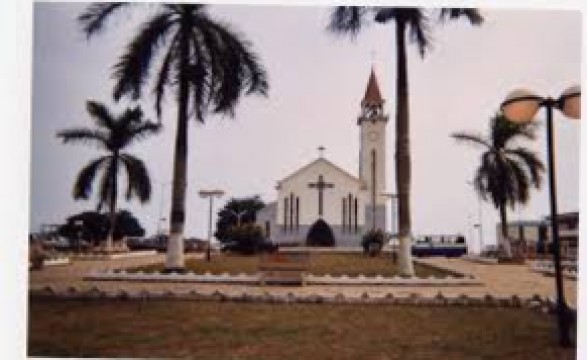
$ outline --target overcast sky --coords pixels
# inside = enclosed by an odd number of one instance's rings
[[[318,146],[325,145],[327,158],[353,174],[358,174],[359,131],[356,122],[371,66],[375,69],[390,118],[388,129],[388,190],[395,193],[394,157],[395,67],[393,26],[371,26],[354,41],[325,32],[331,8],[313,7],[213,5],[208,9],[214,17],[230,23],[251,41],[269,75],[269,98],[253,97],[241,99],[234,119],[207,117],[205,125],[190,122],[189,139],[189,163],[186,236],[206,237],[207,228],[207,202],[198,197],[197,191],[204,188],[220,188],[227,192],[226,199],[258,194],[267,202],[275,200],[275,182],[316,158]],[[482,27],[472,27],[463,21],[435,26],[433,48],[422,60],[412,46],[408,54],[411,124],[413,233],[461,233],[469,236],[478,216],[477,197],[467,183],[473,176],[480,154],[477,148],[455,143],[450,134],[458,130],[487,134],[489,119],[510,90],[521,87],[529,88],[541,95],[557,96],[568,86],[580,83],[581,47],[581,17],[579,11],[527,10],[483,10],[486,21]],[[61,223],[68,215],[95,208],[95,199],[75,202],[71,195],[72,184],[80,168],[100,154],[96,148],[77,145],[62,145],[54,134],[64,128],[92,125],[85,109],[85,101],[91,99],[103,102],[118,113],[132,103],[115,104],[111,98],[111,68],[138,25],[152,9],[129,11],[110,24],[106,32],[87,42],[75,20],[85,5],[74,3],[36,3],[33,8],[32,147],[30,230],[36,232],[41,224]],[[161,135],[138,143],[129,150],[147,162],[153,182],[152,200],[146,206],[120,201],[119,206],[133,211],[150,234],[157,230],[157,218],[168,215],[176,114],[172,97],[165,104],[162,121],[165,127]],[[559,212],[577,211],[579,207],[579,122],[567,120],[556,113],[556,145]],[[532,192],[532,199],[528,206],[510,213],[510,218],[539,219],[548,212],[547,179],[542,190]],[[497,212],[490,203],[482,206],[485,243],[494,243]],[[544,125],[536,142],[528,145],[545,160]],[[155,120],[152,97],[147,96],[140,103],[150,119]]]

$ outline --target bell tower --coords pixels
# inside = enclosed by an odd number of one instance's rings
[[[366,217],[365,225],[367,230],[374,228],[385,229],[386,197],[382,195],[386,187],[386,126],[389,118],[384,112],[384,101],[381,95],[375,73],[372,68],[364,97],[361,102],[361,111],[357,123],[360,128],[359,176],[366,186],[367,190]]]

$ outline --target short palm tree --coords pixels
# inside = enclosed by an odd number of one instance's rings
[[[507,219],[506,208],[508,204],[513,209],[518,204],[526,204],[529,199],[531,187],[540,188],[544,171],[544,165],[534,152],[515,144],[518,139],[534,140],[536,124],[518,124],[508,121],[503,115],[498,113],[490,120],[490,135],[488,139],[478,135],[461,132],[452,134],[453,138],[460,142],[464,142],[479,146],[484,150],[480,158],[481,162],[475,173],[473,185],[483,200],[490,199],[499,211],[501,221],[502,243],[500,247],[501,256],[508,258],[512,257],[511,245],[507,233]]]
[[[350,34],[354,38],[368,23],[373,22],[380,24],[395,24],[396,65],[396,136],[395,153],[396,165],[395,169],[398,199],[398,213],[400,248],[400,271],[407,275],[413,275],[414,271],[411,259],[411,211],[410,198],[411,176],[411,164],[409,142],[409,112],[408,79],[406,41],[407,35],[415,44],[423,58],[430,46],[431,41],[430,28],[430,18],[433,14],[431,10],[403,7],[374,7],[340,6],[333,11],[328,29],[336,33]],[[444,8],[438,11],[438,20],[453,20],[464,16],[474,25],[482,24],[483,18],[477,9]]]
[[[116,100],[126,96],[136,100],[140,98],[149,78],[153,75],[153,92],[156,98],[155,107],[158,117],[162,112],[162,102],[168,89],[175,89],[178,108],[177,115],[177,128],[174,155],[173,182],[170,221],[170,235],[165,268],[169,271],[184,270],[183,245],[183,234],[184,230],[188,140],[188,118],[193,118],[203,123],[208,111],[232,116],[236,105],[242,94],[266,94],[268,87],[265,71],[259,62],[257,55],[252,51],[250,43],[224,23],[210,17],[206,5],[188,4],[159,4],[148,20],[143,23],[120,57],[113,70],[113,76],[115,80],[114,96]],[[104,28],[106,20],[130,3],[96,3],[89,6],[78,18],[89,38]],[[156,75],[151,72],[160,59]]]
[[[65,144],[74,143],[93,144],[106,153],[93,160],[79,172],[73,188],[73,195],[75,199],[88,199],[92,192],[92,185],[96,181],[99,171],[103,171],[99,182],[97,211],[101,211],[105,205],[109,208],[110,227],[105,247],[105,251],[111,251],[115,226],[116,207],[119,185],[118,181],[120,173],[123,169],[127,176],[126,200],[130,200],[136,196],[143,204],[150,199],[151,191],[151,185],[147,169],[142,160],[124,151],[129,146],[134,143],[158,132],[160,126],[148,121],[143,121],[143,114],[140,107],[128,109],[118,116],[114,116],[103,104],[92,101],[87,101],[87,110],[98,128],[73,128],[60,131],[57,135]]]

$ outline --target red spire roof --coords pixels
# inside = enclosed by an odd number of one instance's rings
[[[378,84],[377,79],[374,72],[374,69],[372,68],[370,76],[364,97],[362,101],[362,105],[379,105],[383,104],[384,100],[382,99]]]

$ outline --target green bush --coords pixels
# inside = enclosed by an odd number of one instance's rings
[[[376,230],[371,230],[365,234],[363,236],[361,243],[365,254],[372,256],[376,256],[380,254],[382,250],[386,237],[385,233],[380,229],[374,229]]]
[[[267,243],[261,227],[254,224],[249,223],[247,224],[242,224],[239,226],[232,226],[227,232],[227,237],[228,241],[223,241],[226,245],[225,249],[246,255],[252,255],[264,251],[274,251],[272,245]]]

